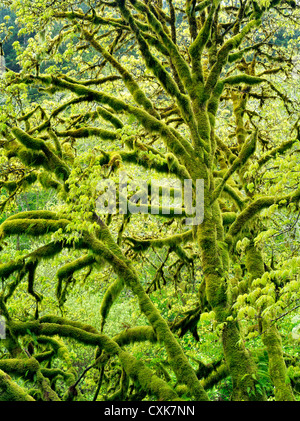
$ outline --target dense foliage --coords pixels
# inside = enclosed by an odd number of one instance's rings
[[[3,49],[0,100],[0,183],[1,191],[0,314],[5,322],[5,338],[0,340],[0,400],[122,400],[225,400],[246,401],[272,400],[287,401],[298,400],[300,391],[299,240],[300,193],[299,180],[299,5],[292,0],[165,0],[74,1],[70,0],[5,0],[1,13],[0,40]],[[185,180],[191,180],[195,208],[202,179],[204,196],[203,219],[196,224],[192,211],[177,205],[176,198],[184,197]],[[98,205],[109,182],[117,186],[115,213],[105,213]],[[150,187],[157,185],[162,192],[169,184],[172,206],[168,214],[164,202],[153,205]],[[126,172],[126,182],[118,183]]]

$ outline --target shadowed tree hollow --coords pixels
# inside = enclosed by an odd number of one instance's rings
[[[240,401],[276,400],[289,402],[298,398],[300,373],[298,353],[292,352],[300,337],[290,321],[299,307],[299,101],[298,70],[299,5],[293,1],[145,0],[87,1],[4,1],[4,5],[14,13],[21,34],[27,34],[26,42],[13,43],[20,72],[1,67],[1,196],[0,313],[5,321],[5,339],[1,339],[0,376],[0,400],[188,400],[201,401],[221,399]],[[188,210],[176,204],[176,198],[184,198],[185,180],[190,180],[194,210],[197,206],[198,180],[203,180],[203,217],[197,224]],[[115,213],[100,212],[97,200],[110,181],[115,187]],[[154,184],[161,195],[169,189],[171,208],[162,203],[153,204],[151,190]],[[112,311],[121,298],[123,302],[122,326],[111,323]],[[89,317],[77,311],[82,296],[94,303]],[[2,28],[2,43],[9,42],[9,14]],[[126,182],[119,183],[120,172],[127,174]],[[289,328],[289,347],[282,334]]]

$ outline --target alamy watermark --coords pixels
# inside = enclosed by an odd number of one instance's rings
[[[5,339],[6,337],[6,324],[5,320],[3,316],[0,316],[0,339]]]
[[[116,214],[117,210],[121,214],[137,214],[168,215],[172,216],[181,215],[185,216],[185,223],[188,225],[198,225],[202,223],[204,218],[204,179],[197,179],[194,184],[191,179],[185,179],[183,183],[179,180],[169,179],[151,180],[151,182],[144,181],[130,180],[125,171],[120,171],[118,186],[112,179],[103,179],[98,184],[99,196],[97,200],[97,210],[99,214]]]

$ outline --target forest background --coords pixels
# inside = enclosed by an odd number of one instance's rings
[[[46,400],[113,401],[300,400],[299,203],[299,119],[299,3],[292,0],[254,1],[182,0],[134,1],[8,0],[0,10],[1,74],[0,109],[0,198],[1,276],[0,313],[5,330],[0,341],[0,401]],[[204,219],[200,225],[188,226],[186,211],[165,213],[162,204],[152,213],[99,214],[97,207],[100,180],[117,181],[120,171],[126,171],[129,180],[171,186],[171,197],[181,194],[184,179],[192,180],[196,195],[196,180],[204,180]],[[129,202],[145,197],[129,183]]]

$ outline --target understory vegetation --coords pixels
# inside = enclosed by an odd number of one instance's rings
[[[300,157],[299,75],[300,7],[298,0],[85,0],[3,0],[0,16],[0,401],[300,401],[300,256]],[[190,207],[186,205],[189,185],[192,196]],[[153,189],[160,194],[160,202],[154,201]]]

